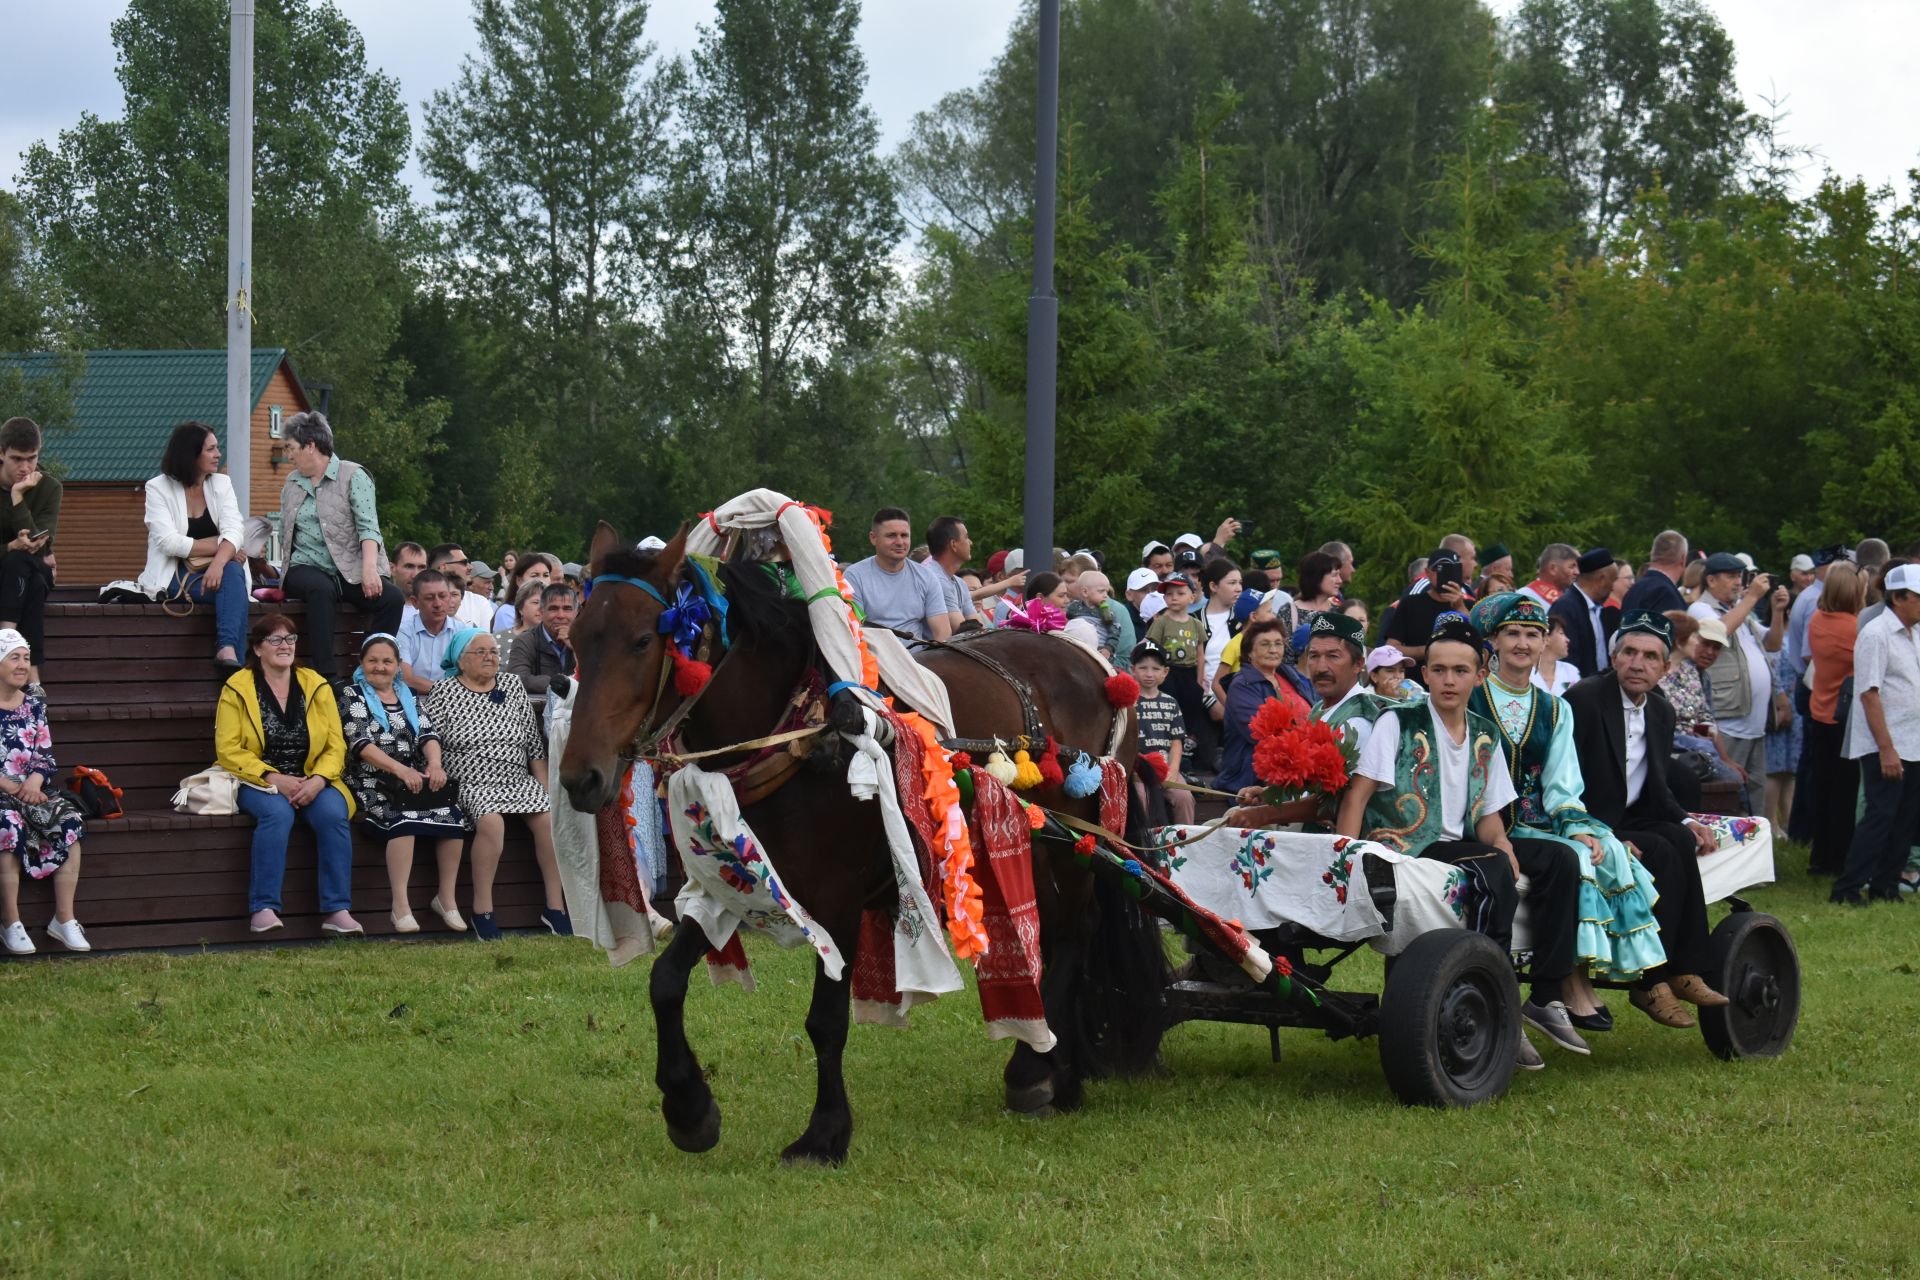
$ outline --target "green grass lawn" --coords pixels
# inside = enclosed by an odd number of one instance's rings
[[[714,989],[697,972],[688,1025],[726,1116],[722,1145],[704,1157],[674,1151],[658,1118],[644,961],[616,973],[586,944],[526,938],[499,945],[351,943],[273,951],[6,964],[0,971],[9,1076],[0,1123],[0,1273],[26,1275],[576,1274],[614,1276],[1417,1276],[1910,1274],[1920,1267],[1915,1212],[1920,1170],[1920,907],[1832,908],[1789,849],[1778,886],[1754,897],[1794,932],[1807,976],[1797,1044],[1782,1060],[1723,1064],[1695,1033],[1659,1029],[1612,996],[1620,1026],[1585,1060],[1554,1052],[1501,1102],[1468,1112],[1409,1111],[1388,1095],[1371,1041],[1331,1043],[1309,1032],[1283,1032],[1284,1062],[1271,1065],[1262,1029],[1189,1024],[1168,1036],[1163,1079],[1094,1085],[1080,1114],[1035,1122],[1002,1114],[999,1074],[1009,1048],[986,1041],[971,995],[919,1010],[910,1033],[856,1027],[847,1055],[856,1126],[851,1162],[839,1171],[780,1169],[775,1153],[802,1129],[812,1093],[812,1056],[801,1026],[810,981],[807,956],[752,946],[761,990]],[[1378,961],[1356,956],[1335,985],[1378,983]]]

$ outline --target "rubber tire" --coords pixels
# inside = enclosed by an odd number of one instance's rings
[[[1716,927],[1710,938],[1709,964],[1703,976],[1714,989],[1729,997],[1729,1006],[1697,1009],[1697,1021],[1709,1049],[1722,1060],[1779,1057],[1790,1045],[1797,1025],[1801,1000],[1801,973],[1796,948],[1786,928],[1773,916],[1753,911],[1734,911]]]
[[[1520,1034],[1520,996],[1511,960],[1486,936],[1460,928],[1423,933],[1390,966],[1380,1009],[1379,1050],[1383,1071],[1395,1096],[1406,1105],[1465,1107],[1501,1097],[1514,1076]]]

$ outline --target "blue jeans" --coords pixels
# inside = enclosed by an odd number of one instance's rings
[[[346,800],[330,785],[309,805],[297,811],[282,795],[242,785],[239,789],[239,808],[257,821],[252,841],[248,912],[280,909],[288,843],[296,817],[314,831],[318,848],[318,873],[320,908],[326,914],[350,909],[352,837]]]
[[[244,661],[246,657],[245,637],[248,624],[250,600],[247,589],[247,577],[240,565],[230,562],[223,571],[221,583],[217,591],[209,592],[205,586],[202,573],[177,569],[168,589],[169,597],[179,592],[185,578],[187,598],[198,604],[212,604],[215,608],[217,647],[231,647],[238,658]]]

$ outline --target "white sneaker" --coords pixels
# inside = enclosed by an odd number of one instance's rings
[[[11,953],[18,955],[32,954],[37,951],[21,921],[15,921],[0,931],[0,943]]]
[[[77,918],[63,923],[56,920],[50,921],[46,927],[48,935],[67,949],[76,952],[89,952],[92,948]]]

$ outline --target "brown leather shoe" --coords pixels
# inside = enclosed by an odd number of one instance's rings
[[[1693,1028],[1696,1024],[1695,1019],[1677,999],[1667,984],[1661,983],[1646,991],[1635,989],[1629,993],[1630,1002],[1656,1022],[1664,1026],[1679,1029]]]
[[[1673,977],[1670,983],[1673,994],[1682,1000],[1699,1007],[1724,1007],[1730,1003],[1727,997],[1708,986],[1698,975],[1686,974]]]

